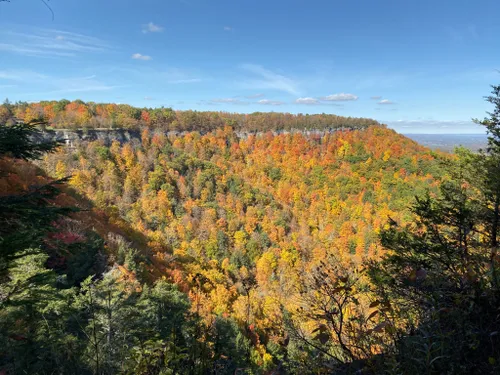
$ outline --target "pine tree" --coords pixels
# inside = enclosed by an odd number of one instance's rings
[[[486,113],[490,116],[481,120],[475,119],[474,121],[479,124],[485,126],[488,134],[488,145],[487,149],[481,152],[478,165],[480,173],[477,177],[482,184],[481,188],[485,199],[484,206],[487,217],[486,218],[490,224],[490,243],[493,250],[492,258],[496,253],[500,228],[500,85],[493,85],[491,95],[486,97],[486,101],[494,105],[493,111]]]
[[[443,179],[438,195],[428,193],[417,198],[412,210],[415,217],[415,222],[402,227],[392,220],[388,229],[381,231],[381,244],[389,250],[381,262],[372,262],[369,267],[371,280],[381,301],[391,307],[389,311],[399,338],[396,342],[398,368],[408,373],[428,373],[481,374],[498,373],[500,360],[498,332],[500,325],[498,310],[500,295],[497,279],[499,264],[497,255],[499,223],[500,193],[500,86],[493,86],[492,96],[485,98],[496,107],[485,120],[475,121],[486,126],[489,136],[487,149],[477,154],[461,149],[457,150],[457,160],[445,160],[448,167],[448,177]]]
[[[57,276],[54,271],[50,270],[45,267],[47,256],[38,249],[28,249],[19,253],[8,269],[8,276],[0,285],[0,356],[0,369],[14,374],[21,373],[45,374],[54,373],[55,368],[60,373],[80,373],[76,355],[80,349],[78,338],[67,330],[66,322],[71,313],[70,303],[73,293],[71,289],[63,290],[56,288]]]

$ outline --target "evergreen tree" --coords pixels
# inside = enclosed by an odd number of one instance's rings
[[[463,149],[457,149],[457,160],[448,162],[448,177],[442,182],[438,196],[429,193],[417,198],[412,210],[416,218],[414,223],[401,227],[394,221],[390,221],[390,228],[381,232],[382,245],[389,250],[382,262],[372,262],[369,268],[372,282],[381,301],[388,306],[392,325],[396,331],[397,368],[408,373],[449,374],[491,374],[500,372],[500,355],[498,334],[500,327],[498,308],[500,296],[497,279],[499,264],[497,254],[499,223],[500,183],[500,86],[493,86],[493,94],[486,99],[496,106],[489,118],[477,122],[486,126],[489,136],[488,148],[477,155]]]
[[[71,312],[69,305],[72,298],[73,290],[61,290],[56,287],[57,281],[57,274],[45,267],[47,255],[41,253],[39,249],[27,249],[17,256],[8,270],[8,276],[0,285],[0,353],[0,369],[13,374],[21,373],[44,374],[57,373],[61,374],[72,373],[81,373],[77,360],[77,356],[80,349],[78,338],[66,330],[66,324]]]
[[[490,116],[481,120],[473,120],[477,123],[485,126],[488,134],[488,146],[486,150],[481,151],[477,164],[478,173],[475,182],[482,183],[479,187],[483,193],[484,199],[483,205],[485,214],[485,221],[488,222],[490,227],[489,232],[492,251],[492,258],[496,255],[500,228],[500,85],[493,85],[491,95],[486,97],[486,101],[494,105],[493,111],[486,113]]]

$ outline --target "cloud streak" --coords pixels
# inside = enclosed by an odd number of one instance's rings
[[[197,77],[191,72],[187,71],[183,69],[171,67],[164,72],[159,75],[162,77],[164,77],[169,84],[187,84],[198,83],[202,81],[202,78]]]
[[[293,79],[267,69],[260,65],[250,64],[244,64],[240,67],[253,77],[244,80],[241,85],[244,89],[263,90],[265,89],[285,92],[294,95],[298,95],[300,90],[299,90],[298,85]]]
[[[30,56],[50,58],[63,57],[73,57],[85,53],[97,53],[106,51],[111,49],[109,45],[101,39],[86,35],[62,30],[37,28],[29,32],[0,31],[0,39],[8,40],[9,42],[0,43],[0,51],[2,51]]]
[[[321,104],[321,103],[318,99],[310,97],[303,97],[295,100],[295,104],[315,105]]]
[[[236,98],[217,98],[215,99],[211,99],[209,102],[213,104],[229,104],[242,105],[249,104],[248,102],[244,102]]]
[[[161,32],[165,29],[161,26],[157,25],[152,22],[148,22],[150,23],[143,25],[142,30],[142,31],[144,34],[151,33],[156,33]]]
[[[265,96],[265,95],[261,93],[256,93],[258,94],[249,95],[245,96],[245,98],[250,99],[255,99],[260,98]]]
[[[377,103],[380,105],[391,105],[396,104],[392,101],[387,99],[384,99],[380,101]]]
[[[202,81],[202,79],[200,78],[190,78],[188,79],[179,79],[169,80],[168,83],[173,84],[180,84],[193,83],[197,83]]]
[[[132,55],[132,59],[147,61],[152,60],[152,57],[148,55],[143,55],[139,53],[136,53]]]
[[[358,100],[358,96],[354,95],[355,94],[344,93],[340,93],[338,94],[334,94],[324,97],[320,98],[321,100],[326,101],[354,101]]]
[[[35,87],[40,88],[40,92],[30,93],[24,94],[27,96],[33,96],[38,95],[43,96],[55,94],[76,93],[90,92],[107,91],[125,86],[119,85],[111,85],[100,80],[94,75],[82,77],[60,77],[50,76],[29,70],[4,70],[0,72],[0,84],[3,84],[2,80],[14,82],[20,86],[26,87],[31,90]]]
[[[257,101],[257,104],[264,105],[279,106],[285,104],[284,102],[275,100],[264,99]]]

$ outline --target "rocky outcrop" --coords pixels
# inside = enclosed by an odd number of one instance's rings
[[[72,147],[81,142],[101,140],[106,146],[110,146],[113,141],[117,141],[122,144],[136,140],[141,141],[141,130],[137,129],[84,129],[74,130],[58,129],[56,130],[45,130],[39,133],[35,138],[38,142],[57,141],[62,142],[68,146]],[[340,131],[355,130],[352,128],[333,128],[335,129],[307,130],[298,129],[284,130],[277,130],[271,131],[272,135],[295,133],[299,133],[310,136],[313,135],[319,136]],[[246,138],[251,135],[261,135],[266,133],[260,132],[240,132],[236,131],[237,136],[241,138]],[[170,131],[165,134],[170,135],[178,136],[183,134],[183,132]],[[153,130],[154,133],[160,130]]]
[[[35,138],[38,142],[57,141],[62,142],[68,146],[73,147],[80,142],[101,140],[106,146],[110,146],[113,141],[117,141],[123,144],[124,143],[129,142],[135,139],[140,141],[141,137],[141,132],[138,130],[116,129],[91,129],[87,130],[46,130],[39,133]]]

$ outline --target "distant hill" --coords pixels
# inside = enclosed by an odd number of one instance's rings
[[[424,146],[434,149],[438,149],[444,151],[453,151],[454,147],[463,146],[475,151],[477,151],[481,148],[485,148],[487,144],[487,134],[405,134],[407,137],[412,139]]]
[[[84,102],[80,100],[71,101],[65,100],[58,101],[42,101],[37,103],[17,102],[13,104],[7,102],[0,106],[0,122],[9,122],[38,120],[43,119],[54,129],[74,130],[79,129],[139,129],[144,127],[166,131],[184,132],[189,131],[197,131],[204,133],[229,126],[240,132],[259,132],[293,130],[344,130],[365,129],[371,126],[380,125],[375,119],[344,117],[331,114],[297,114],[273,112],[256,112],[248,114],[211,111],[181,111],[170,108],[139,108],[124,104]]]

